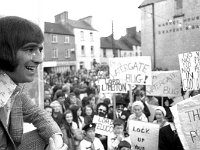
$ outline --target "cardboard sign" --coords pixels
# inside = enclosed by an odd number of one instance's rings
[[[138,56],[136,57],[117,58],[110,58],[109,60],[110,74],[110,78],[113,79],[120,79],[121,82],[124,82],[132,84],[145,85],[150,85],[152,84],[151,75],[151,60],[150,56]]]
[[[120,80],[112,79],[99,79],[96,83],[99,87],[100,93],[127,93],[127,88],[128,90],[127,86],[128,87],[126,83],[121,83]]]
[[[200,89],[200,52],[198,51],[194,52],[192,52],[180,54],[178,55],[179,57],[179,61],[181,74],[183,86],[183,90],[185,91],[192,90],[196,90]]]
[[[172,112],[174,117],[174,121],[178,132],[179,137],[185,149],[186,150],[199,150],[200,148],[200,95],[195,95],[197,96],[192,97],[178,103],[174,106],[171,109]]]
[[[95,115],[94,115],[93,119],[93,123],[96,123],[95,133],[107,136],[111,134],[113,131],[113,126],[114,128],[113,124],[113,120],[106,118]]]
[[[132,148],[132,150],[157,150],[158,148],[158,143],[159,129],[159,125],[157,124],[150,123],[138,121],[131,120],[129,126],[129,132],[131,140]]]
[[[180,71],[155,71],[153,72],[152,73],[152,85],[147,85],[146,88],[146,94],[149,96],[161,96],[165,97],[172,96],[181,96],[181,80]]]

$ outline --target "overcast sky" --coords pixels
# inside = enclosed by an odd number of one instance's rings
[[[125,35],[126,28],[136,26],[139,31],[141,28],[141,19],[140,15],[141,11],[138,7],[144,0],[2,0],[0,7],[0,15],[8,16],[9,15],[14,15],[26,18],[38,22],[40,19],[40,22],[54,22],[54,16],[64,11],[68,11],[69,19],[76,20],[89,16],[93,16],[92,24],[94,28],[98,30],[101,36],[107,36],[111,34],[112,30],[112,19],[114,24],[114,33],[117,39],[121,36]]]

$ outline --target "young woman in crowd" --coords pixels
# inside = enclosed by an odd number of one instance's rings
[[[92,123],[93,118],[94,114],[94,111],[91,105],[87,104],[89,105],[86,105],[83,109],[83,113],[84,121],[85,125],[90,124],[88,123]]]
[[[169,124],[169,122],[165,119],[166,113],[165,109],[163,109],[165,108],[161,106],[157,106],[155,110],[155,119],[157,119],[152,122],[160,125],[160,129],[161,128]]]
[[[79,129],[82,129],[84,127],[85,123],[84,122],[84,118],[81,116],[82,112],[81,107],[79,106],[73,105],[75,106],[73,106],[70,108],[72,112],[73,116],[73,120],[77,125]]]
[[[73,121],[73,115],[71,110],[69,109],[67,110],[66,110],[64,114],[63,125],[61,128],[63,134],[63,138],[64,144],[65,142],[68,146],[68,149],[71,150],[76,150],[75,140],[74,131],[78,128],[77,124]]]

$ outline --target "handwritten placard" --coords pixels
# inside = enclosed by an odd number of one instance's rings
[[[93,123],[96,123],[95,133],[107,136],[111,134],[113,131],[113,120],[106,118],[95,115],[94,115],[93,119]]]
[[[158,148],[158,143],[159,129],[159,125],[157,124],[150,123],[138,121],[131,120],[130,123],[129,128],[129,132],[131,140],[132,148],[134,150],[157,150]]]
[[[150,85],[152,84],[151,75],[151,60],[150,56],[138,56],[136,57],[117,58],[111,58],[109,59],[110,77],[112,79],[120,79],[120,81],[132,84],[146,85]]]
[[[128,85],[125,83],[121,83],[119,79],[99,79],[96,83],[98,86],[101,94],[102,93],[127,93]]]
[[[180,71],[155,71],[153,72],[152,73],[152,85],[147,85],[146,88],[146,94],[149,96],[167,96],[165,97],[170,96],[181,96],[181,80]]]
[[[174,117],[174,121],[178,132],[178,134],[183,145],[185,150],[199,150],[200,148],[200,95],[196,95],[178,103],[174,106],[171,109],[172,112]]]
[[[184,91],[192,90],[196,90],[200,89],[200,52],[198,51],[194,51],[196,52],[191,52],[180,54],[178,55],[179,59],[180,68],[182,80],[183,88]]]
[[[10,76],[8,76],[4,73],[0,73],[0,107],[3,107],[7,102],[14,91],[16,87],[16,84],[8,77]]]

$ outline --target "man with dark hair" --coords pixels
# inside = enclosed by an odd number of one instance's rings
[[[25,19],[18,17],[12,16],[7,17],[0,18],[0,94],[0,149],[13,150],[18,150],[22,149],[31,150],[40,150],[44,149],[47,145],[48,142],[49,144],[47,148],[49,150],[66,150],[67,146],[63,142],[62,137],[62,133],[60,129],[50,116],[43,110],[39,108],[22,92],[23,88],[22,84],[33,81],[38,65],[42,63],[42,51],[43,47],[42,44],[44,39],[43,34],[40,28],[35,24]],[[23,134],[23,121],[33,124],[37,129],[37,131],[33,131],[25,134]]]

